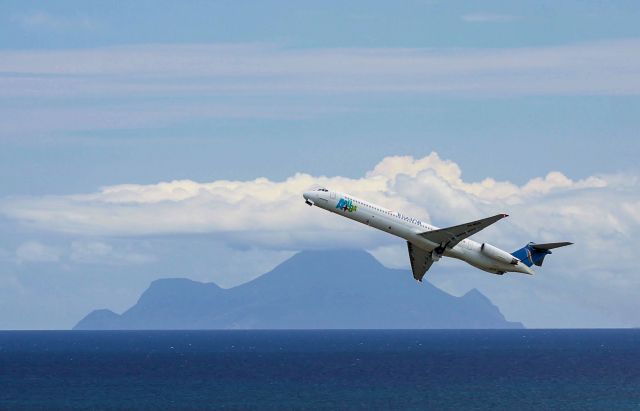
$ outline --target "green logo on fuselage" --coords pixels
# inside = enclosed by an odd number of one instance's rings
[[[354,212],[357,210],[357,206],[353,204],[352,200],[351,199],[347,199],[341,198],[337,204],[336,208],[341,210],[350,212]]]

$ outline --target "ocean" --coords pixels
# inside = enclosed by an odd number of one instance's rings
[[[196,410],[345,410],[426,410],[640,410],[640,329],[621,330],[367,330],[256,331],[0,331],[0,410],[123,410],[128,409],[151,410],[175,409]]]

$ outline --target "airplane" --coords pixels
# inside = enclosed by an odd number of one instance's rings
[[[532,265],[542,266],[544,259],[553,249],[573,244],[569,242],[562,242],[538,244],[531,242],[520,249],[510,253],[485,242],[479,243],[468,238],[494,223],[508,216],[507,214],[500,214],[467,223],[445,228],[439,228],[403,214],[366,201],[348,194],[321,188],[302,193],[307,205],[315,206],[400,237],[406,240],[413,276],[420,283],[433,263],[437,261],[443,256],[456,258],[487,272],[500,275],[511,272],[533,275]]]

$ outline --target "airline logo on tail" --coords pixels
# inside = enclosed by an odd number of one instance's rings
[[[531,250],[528,248],[526,248],[527,258],[529,260],[529,264],[526,265],[530,266],[534,264],[533,256]]]
[[[353,204],[351,199],[347,199],[341,198],[336,206],[337,209],[340,209],[346,212],[354,212],[357,210],[357,206]]]

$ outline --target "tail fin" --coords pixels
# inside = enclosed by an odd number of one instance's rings
[[[551,249],[557,248],[573,244],[574,243],[568,242],[549,243],[541,244],[536,244],[531,242],[519,250],[513,252],[512,255],[517,258],[530,268],[534,264],[541,267],[546,255],[551,254]]]

